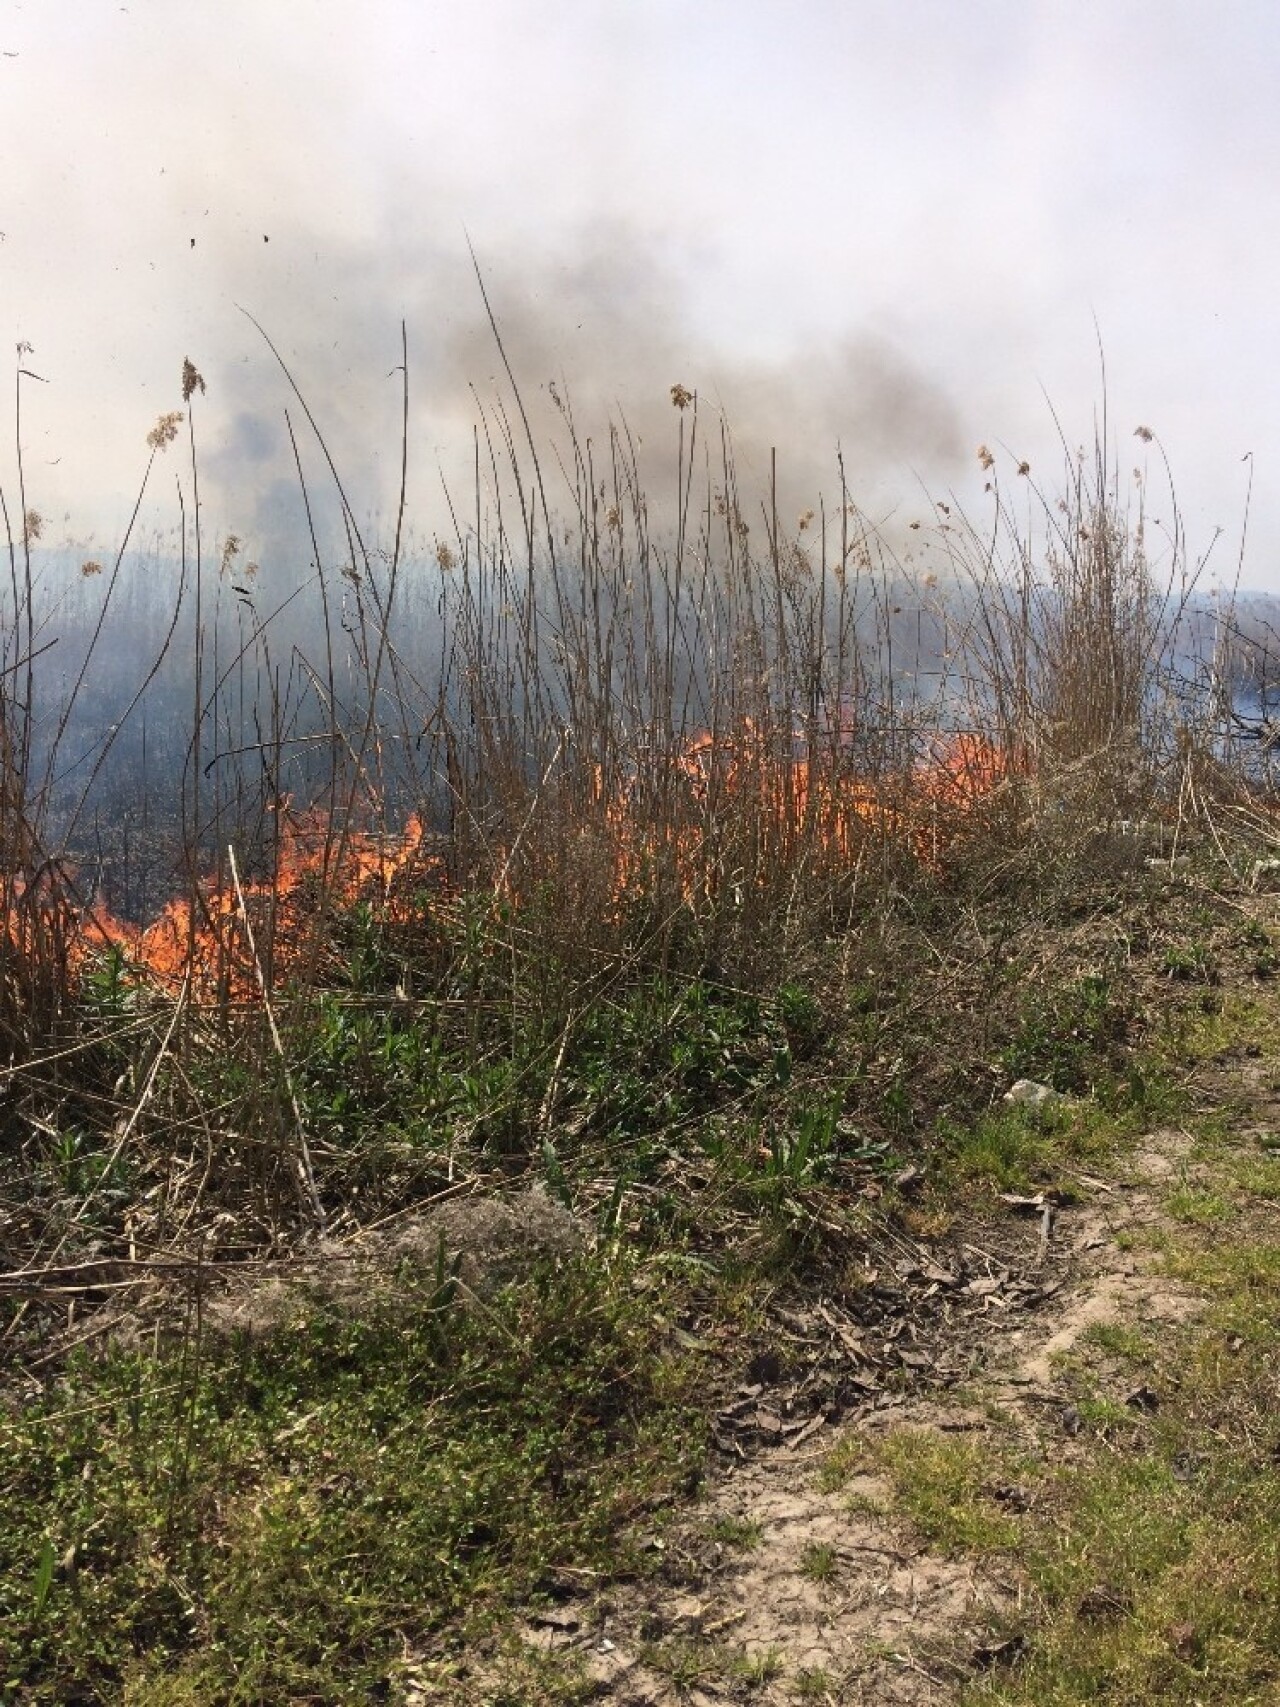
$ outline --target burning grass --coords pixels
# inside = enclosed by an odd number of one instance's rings
[[[86,790],[69,801],[57,784],[71,709],[42,724],[35,661],[41,643],[30,529],[10,543],[10,650],[0,662],[0,1026],[17,1195],[46,1206],[9,1216],[10,1266],[37,1269],[104,1238],[165,1251],[197,1241],[272,1254],[318,1232],[349,1227],[468,1174],[554,1163],[579,1132],[618,1144],[610,1110],[655,1104],[639,1129],[705,1114],[709,1099],[688,1098],[669,1038],[700,1011],[746,1042],[739,1095],[790,1082],[802,1051],[782,1016],[797,988],[825,1029],[851,1036],[851,1071],[796,1106],[801,1123],[833,1107],[868,1155],[985,1112],[997,1090],[1015,967],[1036,965],[1010,943],[1088,884],[1090,862],[1133,868],[1195,829],[1225,772],[1209,752],[1207,711],[1174,694],[1167,661],[1192,580],[1176,524],[1157,586],[1140,499],[1131,515],[1108,447],[1071,459],[1062,496],[1038,495],[1040,534],[1015,524],[989,452],[990,532],[947,507],[935,544],[950,573],[912,579],[840,481],[839,504],[785,532],[770,493],[762,540],[749,526],[726,431],[708,436],[691,391],[676,398],[677,490],[663,537],[624,427],[596,446],[566,421],[559,506],[548,497],[549,462],[501,401],[484,413],[473,521],[453,505],[454,537],[427,568],[404,560],[402,506],[390,551],[367,544],[339,472],[327,464],[348,555],[337,580],[312,536],[319,642],[280,669],[279,612],[263,614],[257,581],[226,574],[235,538],[206,566],[191,507],[165,647],[192,640],[191,730],[175,806],[174,891],[155,917],[121,920],[84,858],[92,786],[167,655],[143,669],[124,721],[103,737]],[[596,1059],[604,1014],[627,1036],[651,1007],[663,1016],[651,1060],[623,1061],[624,1098]],[[184,366],[182,404],[148,438],[150,467],[185,435],[193,507],[199,482],[194,414],[204,392]],[[124,550],[103,584],[93,643],[106,634]],[[903,625],[914,614],[918,642],[906,668]],[[739,1073],[729,1044],[720,1096]],[[92,677],[91,645],[71,697]],[[301,497],[318,514],[299,456]]]
[[[555,813],[564,842],[590,851],[582,863],[603,868],[602,923],[620,923],[632,906],[643,905],[649,875],[669,863],[682,905],[694,913],[725,884],[726,862],[709,854],[741,825],[759,842],[758,860],[788,871],[806,855],[811,874],[834,882],[856,870],[874,848],[897,847],[935,876],[1012,773],[1009,759],[992,742],[971,733],[934,737],[929,752],[889,788],[850,774],[811,778],[811,761],[793,753],[775,760],[750,722],[738,735],[696,735],[675,757],[673,768],[684,786],[671,825],[645,817],[646,782],[637,773],[611,798],[599,786],[580,822],[572,822],[573,790]],[[61,910],[70,966],[80,968],[114,952],[131,977],[160,993],[193,985],[206,1000],[246,1001],[264,989],[331,982],[334,918],[360,907],[392,929],[459,903],[443,845],[414,813],[400,832],[345,830],[316,808],[295,814],[287,801],[281,804],[269,878],[246,884],[235,871],[199,882],[194,899],[176,896],[151,923],[130,926],[101,907],[80,910],[71,890],[48,880],[45,917]],[[498,845],[491,852],[500,869],[491,894],[517,913],[547,887],[515,845]],[[25,890],[15,889],[10,936],[15,960],[33,958],[23,939]],[[729,877],[741,895],[748,877],[741,869]]]
[[[681,393],[674,527],[658,538],[625,432],[610,434],[606,456],[572,436],[562,517],[502,408],[482,426],[494,453],[470,522],[437,552],[426,635],[397,615],[410,571],[400,547],[369,549],[335,471],[348,558],[340,581],[316,569],[320,645],[283,672],[257,587],[205,569],[195,527],[168,634],[192,634],[191,737],[175,810],[174,892],[156,918],[122,921],[87,878],[86,794],[68,804],[55,788],[65,718],[41,749],[30,534],[11,544],[12,649],[0,661],[0,1116],[7,1159],[0,1203],[0,1334],[27,1376],[6,1429],[25,1470],[6,1492],[23,1555],[0,1569],[0,1607],[24,1654],[7,1673],[18,1700],[156,1699],[175,1676],[194,1701],[323,1689],[350,1700],[389,1677],[391,1629],[447,1644],[485,1607],[567,1571],[600,1570],[618,1524],[687,1490],[698,1464],[686,1405],[702,1320],[733,1337],[782,1277],[830,1270],[866,1244],[901,1178],[1015,1179],[1169,1107],[1174,1091],[1152,1064],[1164,1022],[1130,969],[1169,952],[1166,893],[1148,858],[1231,853],[1209,791],[1227,779],[1197,711],[1167,692],[1168,634],[1184,590],[1179,543],[1161,590],[1108,467],[1074,462],[1062,509],[1044,500],[1041,569],[997,489],[991,537],[958,525],[939,542],[967,599],[917,585],[941,644],[931,678],[898,666],[903,571],[841,484],[838,511],[785,537],[772,505],[759,549],[743,515],[727,440],[708,458],[692,394]],[[534,1179],[580,1220],[587,1255],[461,1313],[448,1254],[417,1288],[414,1318],[336,1320],[319,1299],[284,1356],[208,1340],[209,1295],[269,1263],[357,1249],[365,1232],[434,1200]],[[1015,1075],[1042,1077],[1104,1111],[1088,1133],[980,1123]],[[194,502],[196,388],[183,373]],[[184,422],[168,416],[150,451],[161,455]],[[976,1162],[975,1125],[1000,1165]]]

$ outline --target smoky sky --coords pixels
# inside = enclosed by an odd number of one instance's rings
[[[1280,586],[1280,435],[1269,388],[1280,351],[1280,207],[1272,188],[1280,161],[1280,32],[1264,0],[1057,3],[1047,0],[958,8],[938,1],[566,0],[551,8],[519,0],[375,0],[359,10],[330,1],[79,0],[75,8],[0,5],[0,309],[12,345],[29,342],[21,437],[27,495],[57,538],[106,546],[128,520],[156,416],[180,406],[179,373],[188,356],[207,380],[194,415],[209,528],[245,534],[266,555],[306,555],[284,412],[289,409],[309,478],[323,484],[323,464],[287,382],[244,310],[262,323],[308,398],[361,514],[389,515],[400,475],[400,323],[410,346],[409,521],[424,538],[448,528],[441,482],[466,490],[474,422],[507,385],[467,249],[473,246],[515,374],[539,435],[560,430],[551,384],[595,443],[624,418],[661,483],[672,479],[675,384],[696,390],[708,431],[723,411],[747,482],[764,482],[775,449],[789,509],[833,494],[837,450],[860,502],[904,527],[932,492],[975,491],[978,444],[1040,469],[1092,429],[1103,387],[1121,463],[1140,424],[1169,455],[1194,550],[1214,546],[1225,580],[1240,561],[1247,476],[1254,474],[1245,581]],[[171,525],[180,466],[175,446],[154,470],[146,519]],[[15,446],[0,434],[0,484],[16,490]]]
[[[423,250],[408,271],[414,285],[383,276],[364,251],[352,249],[327,275],[342,280],[325,315],[326,341],[314,340],[290,321],[287,306],[271,305],[284,324],[262,321],[312,412],[354,507],[388,513],[397,498],[402,434],[402,335],[408,350],[410,512],[421,531],[449,533],[446,490],[463,517],[475,513],[474,424],[486,420],[504,472],[501,421],[513,424],[521,462],[529,461],[520,406],[529,420],[553,509],[572,504],[561,470],[572,467],[572,436],[606,467],[609,432],[625,436],[635,455],[654,521],[674,512],[680,419],[671,397],[674,386],[695,393],[708,462],[699,466],[704,485],[723,486],[723,422],[743,503],[755,512],[776,481],[786,520],[839,491],[838,454],[862,501],[884,500],[900,470],[917,459],[943,478],[953,477],[968,458],[958,410],[943,388],[882,333],[853,330],[782,360],[719,347],[690,322],[680,284],[638,232],[611,221],[575,235],[562,255],[529,258]],[[246,320],[255,359],[209,381],[235,386],[235,405],[205,456],[206,486],[228,528],[252,535],[264,555],[285,558],[298,545],[301,501],[286,418],[292,423],[313,502],[321,510],[332,497],[332,475],[282,366]],[[486,437],[480,486],[486,498],[494,480]]]

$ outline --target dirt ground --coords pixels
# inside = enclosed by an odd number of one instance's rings
[[[1061,1194],[1005,1202],[1004,1215],[971,1244],[962,1233],[915,1249],[905,1240],[851,1303],[811,1296],[795,1308],[778,1307],[778,1353],[762,1356],[720,1414],[715,1432],[720,1461],[699,1505],[651,1543],[662,1557],[653,1579],[590,1593],[568,1583],[562,1598],[525,1620],[520,1640],[549,1659],[587,1672],[595,1699],[622,1707],[706,1707],[732,1700],[944,1707],[981,1670],[1012,1657],[1021,1589],[1014,1561],[998,1572],[921,1541],[891,1508],[888,1485],[876,1474],[853,1474],[834,1490],[826,1467],[848,1442],[909,1430],[912,1442],[962,1435],[1049,1459],[1072,1452],[1079,1424],[1057,1372],[1090,1326],[1184,1320],[1197,1309],[1197,1298],[1154,1274],[1135,1232],[1159,1220],[1161,1189],[1186,1174],[1189,1138],[1170,1129],[1149,1134],[1112,1179],[1078,1174]],[[490,1700],[479,1662],[465,1699]],[[1017,1502],[1022,1490],[996,1486],[995,1496]],[[1085,1355],[1106,1362],[1092,1339]]]

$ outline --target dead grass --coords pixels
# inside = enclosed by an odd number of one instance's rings
[[[1184,885],[1234,870],[1258,823],[1223,821],[1207,735],[1161,697],[1190,579],[1178,529],[1159,586],[1106,441],[1020,524],[997,488],[992,538],[960,521],[941,538],[953,583],[915,586],[916,612],[949,636],[936,683],[901,668],[903,566],[844,485],[816,527],[750,520],[727,443],[680,394],[675,527],[661,536],[624,426],[588,440],[567,420],[554,499],[551,452],[521,435],[518,396],[481,413],[488,464],[429,573],[430,651],[407,644],[404,540],[366,541],[341,473],[327,461],[345,571],[316,571],[321,644],[282,676],[276,629],[251,586],[229,594],[232,548],[204,560],[194,407],[204,381],[184,363],[183,404],[148,440],[152,460],[184,429],[181,574],[165,648],[195,623],[189,754],[176,804],[183,884],[160,957],[87,906],[72,865],[53,856],[50,793],[70,714],[35,755],[37,596],[29,526],[10,539],[0,690],[0,1006],[4,1340],[32,1381],[12,1416],[4,1617],[21,1636],[20,1700],[126,1687],[139,1699],[221,1700],[237,1667],[263,1694],[385,1687],[392,1634],[413,1627],[413,1690],[469,1686],[450,1655],[475,1607],[538,1591],[555,1567],[599,1571],[612,1538],[696,1484],[702,1436],[681,1433],[692,1366],[797,1277],[856,1271],[873,1221],[902,1206],[901,1227],[946,1226],[957,1199],[1100,1164],[1126,1132],[1180,1108],[1177,1059],[1158,1017],[1171,1003],[1223,1028],[1216,923],[1191,920]],[[1026,1532],[987,1491],[972,1444],[904,1432],[881,1441],[877,1462],[928,1547],[995,1555]],[[346,1314],[312,1270],[430,1203],[428,1250],[400,1248],[417,1317],[387,1316],[385,1284]],[[572,1244],[541,1250],[573,1282],[468,1272],[456,1198],[504,1193],[480,1242],[522,1258],[535,1230],[510,1205],[532,1180]],[[677,1638],[656,1643],[648,1661],[683,1688],[705,1675],[760,1692],[780,1682],[770,1645],[734,1656]],[[1043,1125],[997,1110],[1010,1079],[1027,1074],[1079,1100],[1086,1112]],[[1220,1221],[1217,1190],[1189,1177],[1178,1202],[1189,1233]],[[285,806],[298,745],[313,751],[313,817]],[[1047,1553],[1041,1592],[1049,1624],[1079,1585]],[[69,846],[82,847],[89,785],[59,820]],[[302,1281],[306,1328],[269,1356]],[[938,1605],[967,1604],[949,1567],[936,1581]],[[814,1552],[801,1578],[824,1589],[833,1560]],[[1152,851],[1191,862],[1166,879],[1144,865]],[[105,623],[122,554],[102,580]],[[139,670],[138,706],[165,653]]]

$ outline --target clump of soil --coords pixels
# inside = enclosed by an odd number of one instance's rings
[[[485,1297],[545,1262],[570,1259],[587,1247],[587,1228],[537,1185],[510,1198],[475,1195],[445,1202],[387,1232],[371,1234],[349,1244],[322,1245],[311,1258],[291,1260],[287,1275],[266,1275],[238,1281],[207,1302],[203,1319],[215,1332],[261,1339],[294,1329],[318,1304],[354,1316],[394,1302],[399,1293],[420,1299],[423,1289],[447,1281],[461,1300]]]

